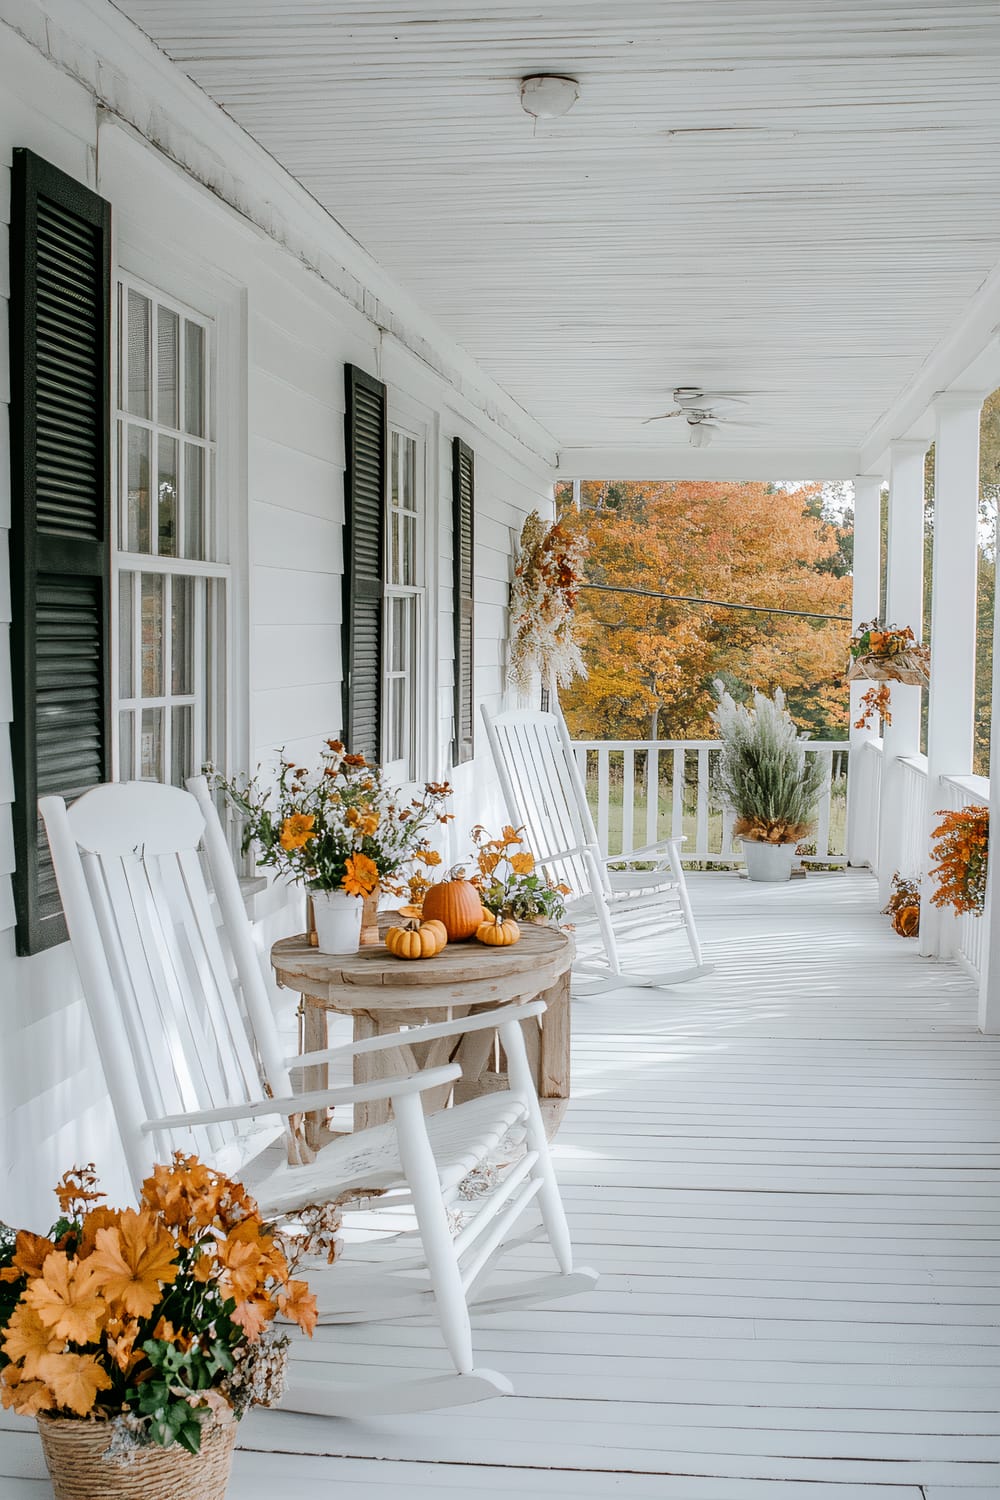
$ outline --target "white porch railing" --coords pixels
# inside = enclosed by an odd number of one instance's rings
[[[988,778],[975,775],[942,777],[939,805],[942,809],[959,810],[973,803],[990,806],[990,783]],[[988,923],[976,914],[963,914],[956,917],[958,954],[965,965],[977,976],[981,976],[984,957]]]
[[[732,845],[732,812],[723,807],[716,790],[715,773],[720,747],[717,740],[677,741],[576,741],[574,744],[604,854],[625,855],[658,839],[682,833],[687,836],[684,860],[708,864],[741,863],[743,854]],[[807,741],[806,755],[820,757],[824,767],[823,789],[818,807],[814,851],[805,857],[807,863],[846,864],[846,797],[848,749],[847,741]]]
[[[850,832],[849,843],[851,862],[856,865],[868,865],[874,872],[878,868],[878,839],[882,777],[882,743],[880,739],[873,738],[861,742],[856,748],[850,769]]]
[[[901,835],[900,850],[897,862],[900,875],[912,879],[919,879],[924,869],[927,851],[926,832],[926,800],[928,765],[926,756],[920,755],[900,759],[902,796],[900,813],[901,819]]]

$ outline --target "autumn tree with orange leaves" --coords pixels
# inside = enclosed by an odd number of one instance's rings
[[[847,728],[848,692],[843,680],[848,647],[851,585],[840,551],[838,527],[823,515],[818,484],[784,488],[762,482],[585,483],[580,513],[564,505],[563,523],[585,533],[588,582],[651,592],[849,617],[845,622],[745,612],[586,589],[580,595],[579,616],[588,676],[560,694],[570,731],[577,737],[687,739],[713,736],[711,682],[720,677],[738,698],[754,687],[769,693],[783,687],[796,723],[816,737],[843,737]]]

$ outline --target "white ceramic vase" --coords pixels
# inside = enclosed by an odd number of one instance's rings
[[[311,890],[318,949],[322,952],[332,954],[354,954],[359,950],[362,918],[364,902],[362,898],[339,890],[329,891]]]
[[[789,881],[795,858],[796,846],[794,842],[775,844],[742,838],[748,879],[768,883],[781,883]]]

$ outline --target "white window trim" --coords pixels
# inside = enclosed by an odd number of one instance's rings
[[[241,290],[220,279],[191,275],[166,247],[136,249],[116,236],[113,276],[112,323],[113,394],[112,455],[116,507],[111,548],[112,774],[117,778],[120,771],[119,714],[143,700],[149,707],[160,701],[123,698],[120,692],[120,574],[123,569],[224,580],[226,586],[219,659],[226,683],[224,722],[217,727],[226,753],[218,768],[226,774],[247,762],[249,733],[247,578],[248,543],[245,510],[245,447],[246,441],[245,300]],[[126,484],[118,435],[120,422],[127,419],[153,429],[160,426],[152,420],[134,418],[123,409],[119,377],[119,289],[123,284],[206,326],[208,382],[204,446],[212,454],[211,503],[212,531],[205,542],[224,563],[127,552],[118,547],[119,536],[124,536]],[[205,697],[205,712],[218,712],[219,704]],[[197,669],[202,672],[204,654],[196,644]]]
[[[437,617],[439,576],[440,461],[439,450],[439,420],[437,412],[390,386],[388,397],[389,452],[391,468],[391,433],[394,429],[417,440],[418,539],[417,546],[419,581],[413,591],[417,593],[417,676],[414,706],[414,765],[409,768],[401,761],[385,764],[383,768],[390,781],[418,784],[438,778],[438,751],[439,747]],[[390,519],[391,473],[387,469],[386,518]],[[385,733],[389,695],[383,690],[383,737]],[[386,525],[386,557],[391,543],[391,525]],[[387,679],[388,652],[383,660],[383,689]],[[386,616],[391,589],[386,585]]]

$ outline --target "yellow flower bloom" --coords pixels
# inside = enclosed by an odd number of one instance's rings
[[[510,858],[511,867],[515,874],[528,875],[532,874],[535,868],[535,861],[533,855],[529,852],[514,853]]]
[[[24,1377],[35,1379],[39,1374],[39,1362],[43,1356],[61,1349],[63,1340],[53,1335],[52,1331],[44,1325],[33,1308],[21,1301],[15,1308],[8,1321],[3,1342],[3,1350],[9,1359],[21,1365],[21,1372]]]
[[[346,862],[345,873],[341,882],[343,891],[352,895],[367,896],[373,891],[378,881],[378,871],[374,861],[364,854],[359,853],[350,857]]]
[[[279,840],[281,847],[286,851],[293,851],[303,847],[315,837],[314,831],[315,819],[314,815],[294,814],[286,818],[283,822]]]

